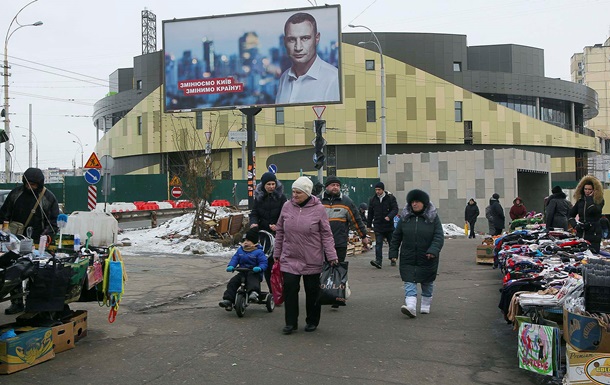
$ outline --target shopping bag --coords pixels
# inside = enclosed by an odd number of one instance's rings
[[[464,226],[464,230],[466,237],[468,234],[469,230],[469,226],[467,222],[466,222]]]
[[[337,265],[333,265],[325,262],[323,268],[320,278],[320,295],[319,300],[321,305],[335,305],[344,306],[347,298],[347,280],[348,262],[341,262]]]
[[[67,266],[55,258],[53,258],[44,265],[39,265],[34,275],[30,278],[29,287],[29,292],[26,298],[25,311],[28,312],[54,311],[62,311],[64,308],[64,304],[69,283],[72,277],[72,268]]]
[[[276,305],[280,305],[284,302],[283,285],[283,277],[282,273],[280,269],[280,265],[279,260],[276,260],[272,267],[271,276],[271,286],[274,302]]]
[[[87,275],[86,275],[89,264],[89,257],[81,258],[78,262],[71,263],[65,262],[64,264],[66,267],[71,269],[71,277],[68,285],[66,298],[65,302],[66,304],[77,301],[81,294],[85,279],[86,279]]]
[[[87,272],[87,289],[89,290],[99,283],[103,282],[103,273],[102,266],[99,260],[95,260],[92,265],[89,266]]]

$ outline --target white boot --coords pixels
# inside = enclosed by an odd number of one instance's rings
[[[422,296],[421,299],[421,303],[420,310],[421,314],[429,314],[432,300],[432,297],[426,297]]]
[[[416,316],[417,301],[417,297],[406,297],[405,300],[406,305],[402,305],[401,310],[402,313],[410,317],[411,318],[415,318]]]

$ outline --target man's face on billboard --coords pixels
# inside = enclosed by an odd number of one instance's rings
[[[308,21],[306,21],[296,24],[289,23],[286,27],[284,40],[287,52],[293,63],[293,68],[298,76],[303,75],[309,68],[314,61],[316,56],[316,48],[319,41],[320,35],[314,31],[312,23]]]

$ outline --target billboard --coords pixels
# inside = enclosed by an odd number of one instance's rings
[[[342,102],[340,47],[340,5],[297,9],[163,21],[164,73],[165,95],[164,107],[166,112],[213,109],[226,109],[248,106],[268,107],[273,106],[330,104]]]

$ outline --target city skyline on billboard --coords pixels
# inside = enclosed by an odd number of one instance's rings
[[[340,5],[254,13],[217,16],[163,21],[164,74],[165,96],[164,108],[167,113],[190,110],[227,109],[251,106],[266,107],[296,105],[333,104],[342,103],[340,62]]]

